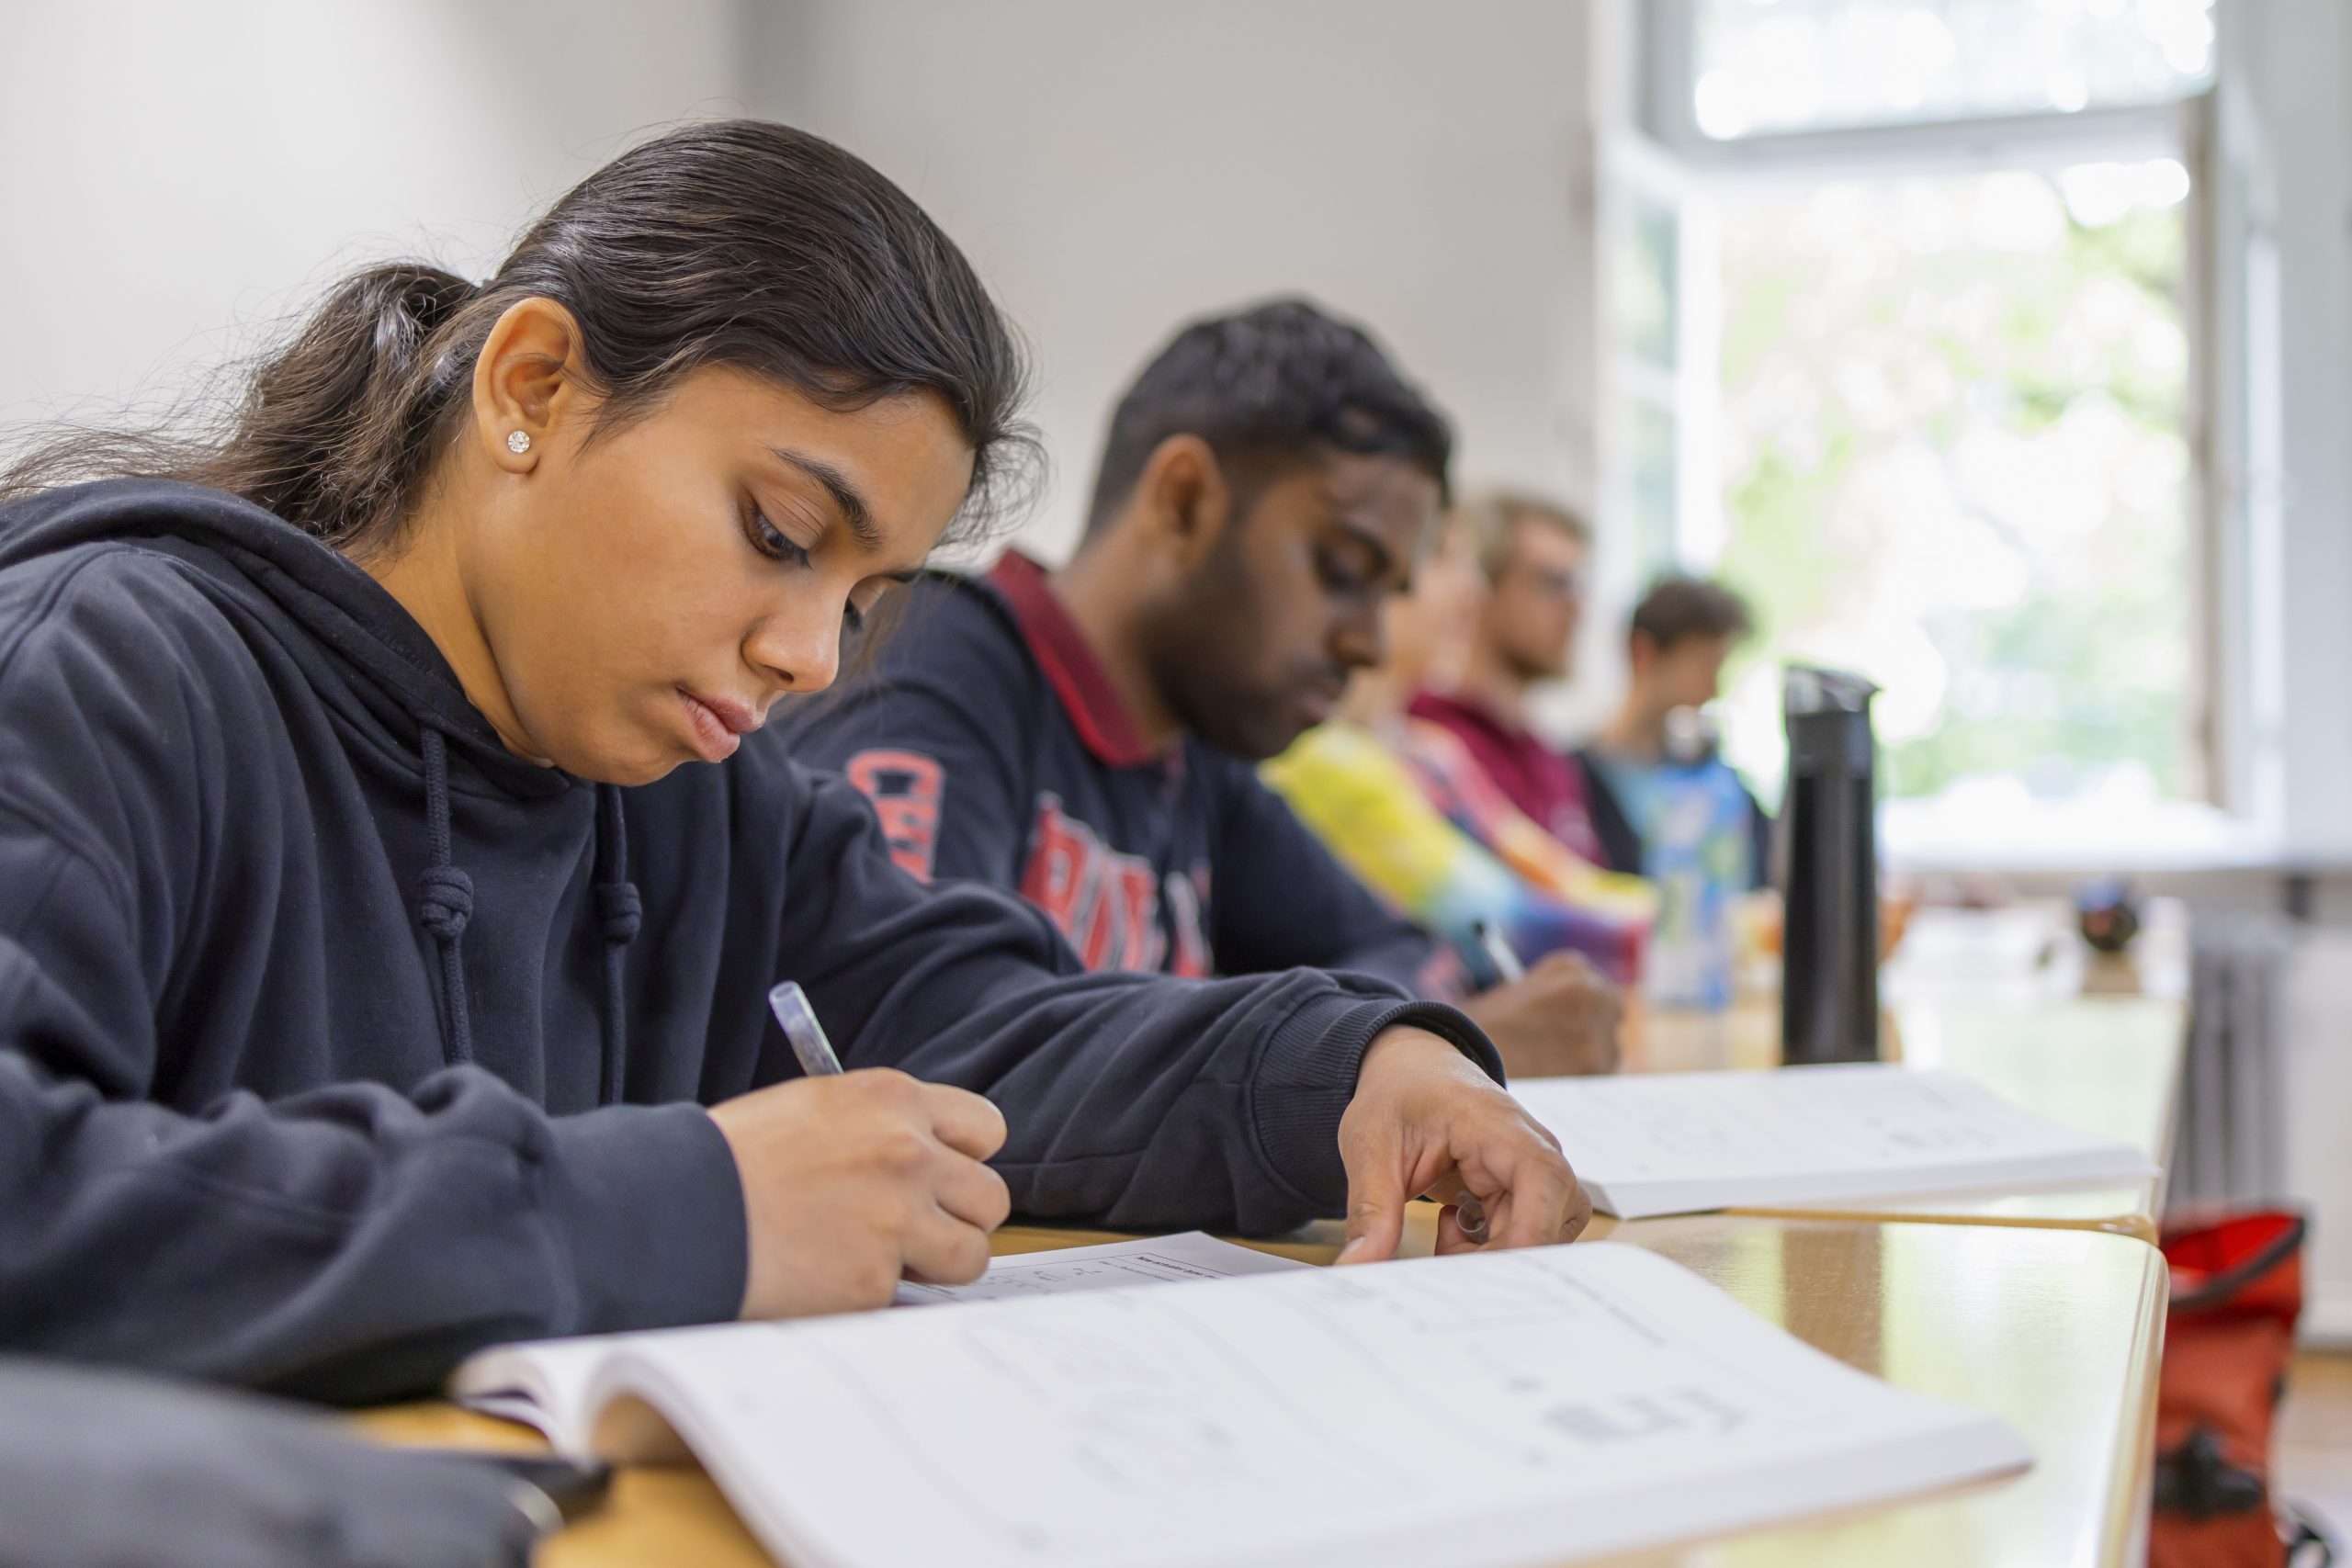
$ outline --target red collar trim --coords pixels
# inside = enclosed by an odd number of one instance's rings
[[[1442,722],[1453,717],[1464,720],[1511,744],[1523,745],[1533,739],[1532,733],[1503,718],[1482,703],[1461,693],[1424,690],[1416,694],[1408,702],[1408,712],[1412,716]]]
[[[1045,567],[1018,551],[1007,551],[986,579],[1007,601],[1031,652],[1044,671],[1084,743],[1098,761],[1114,768],[1158,763],[1166,760],[1143,742],[1132,716],[1076,621],[1053,592]]]

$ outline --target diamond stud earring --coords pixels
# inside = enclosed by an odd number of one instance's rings
[[[519,455],[527,451],[532,444],[530,435],[520,428],[511,432],[506,438],[506,446],[511,452]]]

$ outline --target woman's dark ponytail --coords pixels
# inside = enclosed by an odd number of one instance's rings
[[[356,554],[386,547],[470,410],[473,366],[496,321],[519,299],[544,296],[566,307],[582,326],[581,367],[611,423],[645,409],[687,371],[721,365],[765,376],[839,410],[911,391],[938,396],[976,455],[967,525],[1006,503],[1036,471],[1037,443],[1020,415],[1027,375],[1021,347],[962,254],[903,192],[861,161],[815,136],[768,122],[741,120],[684,127],[626,152],[568,193],[523,237],[494,277],[479,287],[424,263],[379,265],[343,281],[284,346],[262,360],[213,429],[141,434],[81,432],[44,445],[0,473],[0,499],[77,479],[122,475],[184,479],[240,494],[318,538]]]
[[[248,385],[232,432],[216,457],[186,477],[237,492],[316,536],[341,544],[405,506],[433,459],[432,435],[450,398],[465,391],[447,355],[432,353],[436,334],[477,292],[472,284],[437,267],[403,263],[372,268],[348,278],[316,310],[289,344],[263,365]]]

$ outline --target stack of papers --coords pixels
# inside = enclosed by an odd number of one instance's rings
[[[1514,1096],[1558,1138],[1597,1209],[1625,1219],[1718,1209],[1868,1201],[1963,1192],[2137,1182],[2158,1174],[2147,1153],[2127,1145],[2081,1133],[2030,1112],[1969,1077],[1883,1063],[1724,1072],[1523,1080],[1510,1086]]]

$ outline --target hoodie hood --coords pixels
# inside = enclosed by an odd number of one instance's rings
[[[0,570],[87,546],[119,542],[159,548],[221,577],[224,566],[311,633],[315,649],[295,650],[317,679],[321,696],[423,765],[422,732],[429,728],[442,735],[487,782],[523,797],[563,793],[580,783],[571,775],[514,756],[468,698],[446,658],[405,608],[355,562],[256,505],[220,491],[175,480],[126,479],[97,481],[48,491],[0,507]]]
[[[454,1066],[476,1058],[462,942],[474,912],[474,879],[458,858],[451,802],[453,752],[464,761],[468,780],[520,801],[547,800],[586,786],[586,781],[514,755],[468,698],[448,662],[415,619],[363,570],[333,548],[240,497],[181,481],[124,479],[64,488],[0,508],[0,570],[93,547],[131,545],[175,556],[227,585],[232,596],[257,595],[309,636],[284,641],[320,700],[376,750],[413,764],[430,858],[411,893],[416,923],[434,939],[441,970],[440,1021],[445,1056]],[[601,784],[596,790],[594,902],[604,944],[600,1103],[617,1100],[626,1067],[625,952],[641,926],[641,897],[628,876],[625,818],[617,787]]]

